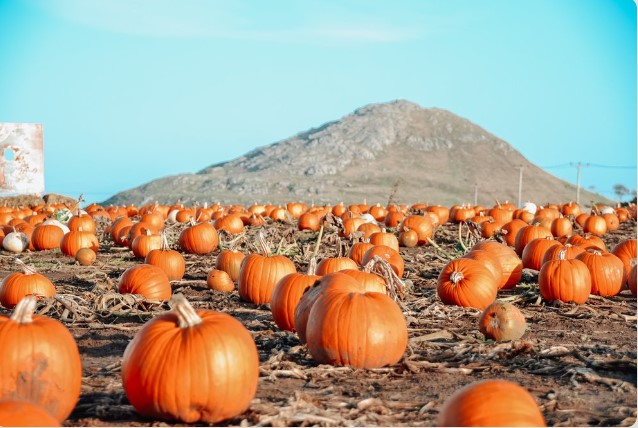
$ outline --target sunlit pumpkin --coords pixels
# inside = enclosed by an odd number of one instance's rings
[[[55,286],[47,277],[37,272],[35,268],[27,265],[17,258],[16,262],[22,271],[11,273],[4,278],[0,284],[0,304],[4,307],[10,309],[14,307],[26,296],[35,296],[39,298],[55,296],[56,292]]]
[[[521,311],[514,304],[506,302],[496,301],[486,307],[479,318],[478,324],[480,332],[488,339],[499,341],[519,340],[525,333],[527,326],[525,318]]]
[[[149,264],[140,264],[129,268],[118,278],[118,289],[120,293],[139,294],[150,300],[169,300],[172,294],[172,290],[170,284],[167,274],[159,267]]]
[[[437,280],[437,294],[443,303],[466,307],[471,307],[482,310],[494,301],[496,297],[498,289],[498,285],[492,273],[479,261],[465,258],[451,260],[446,264],[440,273]]]

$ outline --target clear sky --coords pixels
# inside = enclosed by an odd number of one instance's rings
[[[266,145],[343,116],[366,104],[405,99],[426,107],[444,108],[473,122],[513,145],[530,161],[559,177],[576,184],[576,162],[587,164],[582,170],[581,185],[610,197],[617,182],[636,190],[636,4],[630,0],[335,0],[329,1],[261,0],[0,0],[0,122],[35,122],[44,123],[45,191],[101,201],[116,193],[167,175],[195,172],[214,163],[232,159],[256,147]]]

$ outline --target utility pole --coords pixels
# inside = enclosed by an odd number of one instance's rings
[[[478,185],[479,184],[475,183],[474,190],[474,206],[478,205]]]
[[[521,207],[522,203],[522,191],[523,175],[523,171],[524,167],[523,166],[519,166],[519,178],[518,197],[518,207]]]
[[[584,164],[579,161],[580,162],[574,163],[570,163],[570,166],[576,166],[577,170],[577,179],[576,200],[576,204],[580,203],[580,198],[581,178],[581,168],[587,166],[589,166],[589,164]]]

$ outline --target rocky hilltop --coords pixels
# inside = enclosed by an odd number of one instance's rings
[[[522,199],[541,203],[574,200],[577,187],[548,173],[531,163],[508,143],[469,121],[443,109],[422,107],[403,99],[387,103],[367,105],[340,119],[272,144],[257,148],[231,161],[214,164],[196,173],[163,177],[115,195],[102,204],[123,204],[172,203],[180,199],[183,203],[213,202],[249,204],[255,202],[281,203],[294,200],[309,203],[366,202],[386,204],[391,197],[394,202],[412,203],[416,201],[445,204],[469,202],[492,205],[496,200],[517,202],[521,167],[523,172]],[[608,201],[603,197],[581,189],[581,201]]]

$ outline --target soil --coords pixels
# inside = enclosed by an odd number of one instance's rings
[[[227,312],[241,321],[253,335],[260,354],[260,377],[257,392],[247,411],[218,425],[225,426],[433,426],[444,401],[461,386],[483,379],[498,378],[515,381],[529,390],[538,403],[549,426],[630,426],[636,422],[637,399],[636,338],[636,298],[627,290],[608,298],[593,296],[583,305],[544,302],[538,294],[537,271],[525,270],[522,282],[515,289],[499,292],[499,299],[516,303],[526,317],[529,329],[521,339],[504,343],[486,340],[476,327],[480,310],[443,305],[436,293],[436,279],[447,258],[462,255],[457,225],[447,224],[437,229],[434,239],[440,250],[430,245],[400,249],[407,266],[403,279],[412,288],[401,301],[409,328],[409,346],[400,362],[390,367],[367,370],[316,364],[294,333],[282,331],[275,324],[268,306],[241,302],[236,291],[227,294],[206,288],[206,275],[214,266],[217,252],[204,256],[186,254],[187,272],[183,280],[173,283],[173,293],[183,293],[195,307]],[[141,262],[126,248],[115,247],[103,234],[97,261],[91,266],[81,266],[56,250],[22,253],[19,258],[49,277],[56,286],[59,295],[39,302],[38,312],[62,321],[75,337],[83,360],[82,396],[64,426],[185,426],[173,421],[148,420],[138,415],[128,401],[121,382],[120,369],[124,348],[145,322],[169,308],[166,302],[148,302],[137,296],[117,294],[117,278],[127,268]],[[316,242],[317,232],[298,232],[293,222],[269,223],[263,228],[269,241],[294,260],[299,270],[304,272]],[[636,222],[631,221],[602,237],[610,250],[620,241],[636,237]],[[222,247],[237,245],[246,252],[254,251],[255,229],[234,237],[221,232]],[[335,256],[339,242],[335,229],[327,228],[324,234],[318,256]],[[17,270],[10,252],[0,252],[0,278]],[[174,246],[182,225],[169,226],[169,240]],[[462,238],[467,246],[475,239],[463,231]],[[0,314],[9,314],[8,310],[0,308]],[[99,223],[99,233],[107,223]]]

